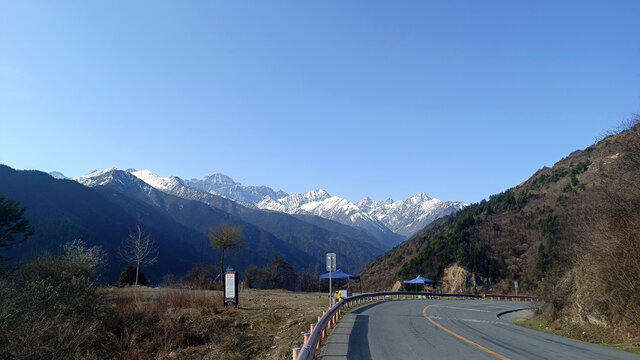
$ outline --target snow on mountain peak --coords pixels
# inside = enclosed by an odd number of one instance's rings
[[[83,176],[78,177],[74,177],[72,180],[76,181],[86,186],[90,187],[102,185],[110,181],[111,177],[110,175],[114,172],[120,170],[112,166],[112,168],[101,170],[95,170],[88,174]]]
[[[206,176],[201,180],[192,179],[184,181],[177,176],[161,177],[148,170],[137,171],[133,169],[123,172],[115,168],[95,171],[87,175],[73,179],[87,186],[97,186],[115,182],[124,184],[132,181],[127,177],[136,178],[156,189],[178,196],[191,199],[210,199],[206,196],[216,195],[225,197],[247,206],[293,214],[308,214],[315,215],[348,225],[358,227],[370,233],[394,233],[406,236],[412,235],[436,219],[453,213],[468,205],[464,203],[447,201],[431,198],[422,191],[404,200],[395,201],[389,198],[383,201],[379,201],[366,197],[355,204],[348,200],[337,196],[333,196],[321,188],[304,193],[288,194],[282,191],[276,192],[267,186],[244,186],[226,175],[218,173]]]
[[[161,190],[167,192],[174,190],[178,187],[185,186],[182,180],[175,176],[165,177],[161,177],[155,174],[149,170],[142,170],[138,171],[131,172],[132,175],[138,178],[156,189]]]
[[[211,175],[206,175],[202,180],[194,179],[186,180],[185,184],[190,187],[205,191],[211,194],[222,196],[241,203],[246,206],[255,207],[266,195],[275,199],[289,195],[281,190],[277,192],[270,188],[265,186],[244,186],[240,183],[235,181],[230,177],[220,173],[216,173]]]
[[[420,203],[422,202],[431,200],[432,199],[423,192],[421,192],[412,196],[408,199],[407,200],[411,201],[413,203]]]
[[[68,179],[65,175],[58,171],[51,171],[53,172],[49,172],[49,176],[50,175],[56,179]]]
[[[207,174],[202,180],[202,182],[210,183],[213,184],[230,186],[238,184],[237,182],[236,182],[230,177],[226,175],[220,173],[216,173],[214,174]],[[197,179],[193,179],[191,180],[197,181]]]

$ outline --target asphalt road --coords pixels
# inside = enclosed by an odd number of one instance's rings
[[[349,359],[353,360],[382,359],[441,359],[445,360],[464,359],[607,359],[640,359],[638,355],[532,330],[515,325],[497,317],[499,313],[516,309],[526,308],[527,304],[522,302],[443,300],[406,300],[402,301],[388,301],[369,304],[346,314],[331,334],[324,352],[324,360]]]

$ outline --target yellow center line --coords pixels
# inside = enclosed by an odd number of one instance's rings
[[[427,315],[427,310],[432,306],[438,306],[438,304],[429,305],[423,309],[423,316],[433,324],[439,328],[461,340],[471,345],[492,355],[502,360],[511,360],[503,356],[480,345],[459,335],[456,333],[444,327],[436,322]],[[439,305],[444,305],[443,303]]]

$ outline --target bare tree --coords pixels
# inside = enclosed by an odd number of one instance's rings
[[[150,265],[156,262],[158,257],[158,249],[155,243],[151,238],[149,234],[144,234],[140,224],[138,223],[134,232],[130,232],[128,238],[124,240],[118,250],[121,258],[127,262],[136,264],[136,274],[135,285],[139,284],[138,283],[139,270],[141,265]]]
[[[239,246],[244,242],[244,238],[242,235],[242,230],[239,226],[234,226],[226,222],[224,222],[219,229],[210,229],[209,234],[210,243],[213,248],[221,252],[221,257],[220,268],[223,284],[224,282],[224,256],[225,250],[235,248]]]

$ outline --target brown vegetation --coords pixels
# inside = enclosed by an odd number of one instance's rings
[[[555,321],[604,326],[617,333],[620,337],[629,339],[639,336],[640,330],[640,184],[640,125],[632,124],[629,130],[617,135],[608,137],[603,140],[604,146],[612,150],[610,155],[603,158],[597,165],[600,181],[594,185],[593,196],[576,205],[577,210],[569,231],[578,239],[574,252],[577,256],[573,271],[567,274],[560,285],[560,291],[564,292],[563,302],[555,304]]]
[[[113,287],[95,289],[95,272],[103,258],[99,247],[87,248],[83,241],[78,240],[65,245],[63,254],[56,257],[44,256],[0,274],[0,359],[184,359],[191,358],[214,359],[261,359],[268,357],[279,359],[291,358],[291,347],[302,342],[301,333],[309,330],[309,323],[314,322],[326,305],[326,297],[316,293],[293,293],[281,290],[240,290],[240,305],[236,307],[223,307],[221,291],[193,290],[197,286],[208,286],[203,274],[217,272],[217,267],[197,266],[186,278],[190,282],[175,284],[181,288]]]
[[[301,343],[302,335],[327,306],[325,296],[319,294],[295,293],[279,290],[254,290],[240,291],[240,307],[222,307],[222,292],[181,289],[133,287],[100,289],[96,292],[90,288],[56,288],[40,282],[34,283],[17,298],[11,284],[2,280],[0,288],[3,296],[0,320],[3,331],[0,332],[0,358],[25,359],[259,359],[290,359],[292,347]]]
[[[371,290],[389,289],[395,281],[421,275],[442,280],[445,269],[455,264],[462,266],[474,277],[482,280],[485,291],[513,293],[513,281],[518,279],[521,292],[540,294],[548,301],[544,311],[549,321],[559,326],[585,325],[605,327],[620,338],[634,338],[640,334],[640,193],[640,118],[636,118],[619,132],[610,134],[595,145],[573,153],[550,168],[543,168],[522,184],[470,207],[449,218],[440,220],[394,249],[364,266],[362,271],[363,283]]]
[[[113,319],[119,357],[125,359],[154,359],[171,357],[179,359],[190,358],[217,359],[262,359],[268,357],[276,359],[288,359],[291,355],[291,348],[301,342],[301,332],[308,331],[308,324],[314,321],[324,308],[325,300],[322,295],[293,293],[280,290],[259,291],[255,290],[240,291],[240,307],[222,307],[221,292],[177,289],[137,289],[133,288],[113,289],[102,290],[104,295],[111,299],[115,317]]]

